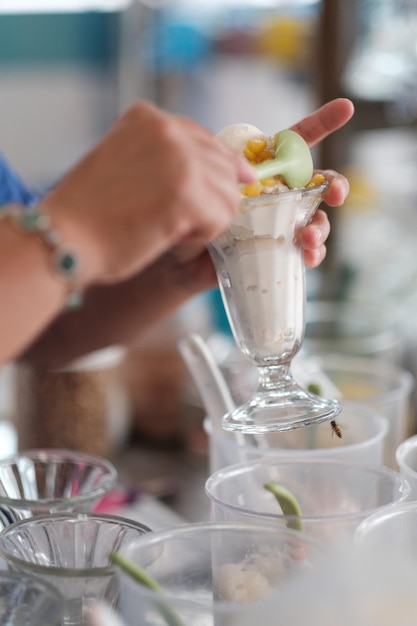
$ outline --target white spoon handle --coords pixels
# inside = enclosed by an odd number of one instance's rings
[[[204,340],[200,335],[193,333],[181,337],[177,343],[178,349],[196,386],[213,429],[224,434],[222,423],[223,416],[233,410],[236,406],[223,374]],[[268,447],[267,437],[263,435],[246,435],[239,432],[234,433],[236,443],[241,446],[250,445],[257,447]]]
[[[179,351],[198,391],[206,411],[215,429],[222,429],[221,421],[223,416],[235,408],[235,404],[229,389],[223,375],[207,345],[200,335],[194,333],[183,336],[179,339],[177,345]]]

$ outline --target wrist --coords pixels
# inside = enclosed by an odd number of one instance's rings
[[[64,248],[69,250],[76,256],[78,264],[77,271],[77,282],[80,289],[83,290],[100,281],[101,275],[101,269],[99,260],[99,255],[95,249],[95,245],[80,222],[72,217],[74,213],[71,209],[67,210],[65,206],[60,202],[56,201],[52,193],[43,199],[40,206],[43,214],[49,218],[54,230],[58,231],[60,236],[61,244]]]
[[[70,309],[77,308],[82,304],[82,292],[78,283],[79,267],[79,258],[71,248],[63,244],[60,232],[52,224],[50,218],[39,205],[26,208],[18,205],[12,205],[2,210],[1,217],[5,219],[9,218],[16,228],[24,234],[38,239],[49,253],[49,264],[51,272],[66,285],[67,296],[66,301],[66,307]]]

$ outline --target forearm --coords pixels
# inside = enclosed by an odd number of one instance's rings
[[[68,285],[55,271],[50,250],[36,237],[20,230],[8,216],[0,219],[0,330],[1,335],[0,348],[0,364],[13,360],[51,321],[63,309],[68,293]]]
[[[140,274],[129,280],[113,286],[91,288],[85,295],[84,303],[81,309],[63,314],[53,322],[43,334],[21,355],[20,359],[42,367],[59,367],[87,353],[114,344],[130,346],[138,342],[150,327],[170,314],[192,297],[204,289],[212,287],[216,281],[208,258],[198,259],[186,268],[177,264],[167,255]]]

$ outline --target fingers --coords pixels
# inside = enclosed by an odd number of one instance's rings
[[[75,241],[81,251],[80,256],[88,259],[85,282],[109,282],[123,279],[140,270],[174,245],[188,238],[196,244],[212,239],[225,230],[238,210],[239,200],[239,182],[249,182],[256,178],[252,166],[204,128],[191,121],[166,113],[147,103],[139,102],[126,111],[114,124],[103,138],[55,187],[49,195],[49,209],[51,216],[67,234],[68,240]]]
[[[330,233],[330,225],[328,217],[325,211],[321,210],[317,210],[310,224],[305,227],[301,235],[301,242],[305,252],[305,260],[306,266],[313,268],[318,266],[324,259],[326,255],[326,248],[325,243]],[[349,193],[349,182],[343,175],[331,170],[326,170],[322,172],[329,183],[328,187],[323,198],[327,205],[336,207],[342,205]]]
[[[309,250],[304,252],[305,265],[310,268],[314,268],[318,266],[322,263],[325,258],[327,250],[325,245],[323,244],[317,248],[313,250]]]
[[[255,169],[245,157],[239,153],[232,151],[235,155],[237,166],[238,179],[240,183],[249,183],[254,182],[257,178],[257,174]]]
[[[254,168],[244,156],[244,155],[230,148],[227,144],[216,137],[211,132],[190,119],[179,115],[177,119],[181,119],[184,126],[195,133],[200,135],[202,139],[208,142],[217,144],[219,150],[227,154],[227,158],[236,165],[237,170],[238,182],[243,183],[247,183],[254,182],[257,178],[257,174]]]
[[[217,287],[218,283],[216,273],[210,256],[206,248],[200,255],[189,261],[181,264],[182,285],[194,293]]]
[[[354,105],[348,98],[338,98],[325,104],[313,113],[291,127],[291,129],[298,133],[303,137],[310,147],[312,147],[333,132],[345,125],[351,118],[354,112]]]
[[[301,236],[301,241],[303,248],[307,251],[313,251],[318,249],[327,239],[330,233],[330,225],[328,217],[325,211],[319,209],[316,212],[311,222],[303,230]]]
[[[321,172],[329,183],[329,185],[323,196],[323,199],[328,206],[336,207],[342,205],[349,194],[350,188],[348,179],[341,174],[332,170],[323,170]]]
[[[304,255],[306,266],[312,268],[317,267],[324,259],[326,255],[326,248],[325,244],[330,232],[330,225],[327,214],[321,210],[317,210],[310,224],[304,228],[301,237],[301,242],[304,249]]]

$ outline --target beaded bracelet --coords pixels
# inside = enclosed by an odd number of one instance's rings
[[[65,280],[69,286],[69,294],[66,303],[66,309],[75,309],[80,307],[82,303],[82,293],[77,284],[77,278],[79,267],[79,262],[75,253],[61,244],[61,237],[59,231],[52,227],[49,216],[43,212],[40,206],[36,206],[28,208],[18,207],[13,206],[0,211],[0,217],[10,216],[23,232],[36,234],[42,242],[43,241],[52,253],[53,263],[53,267],[58,276]]]

